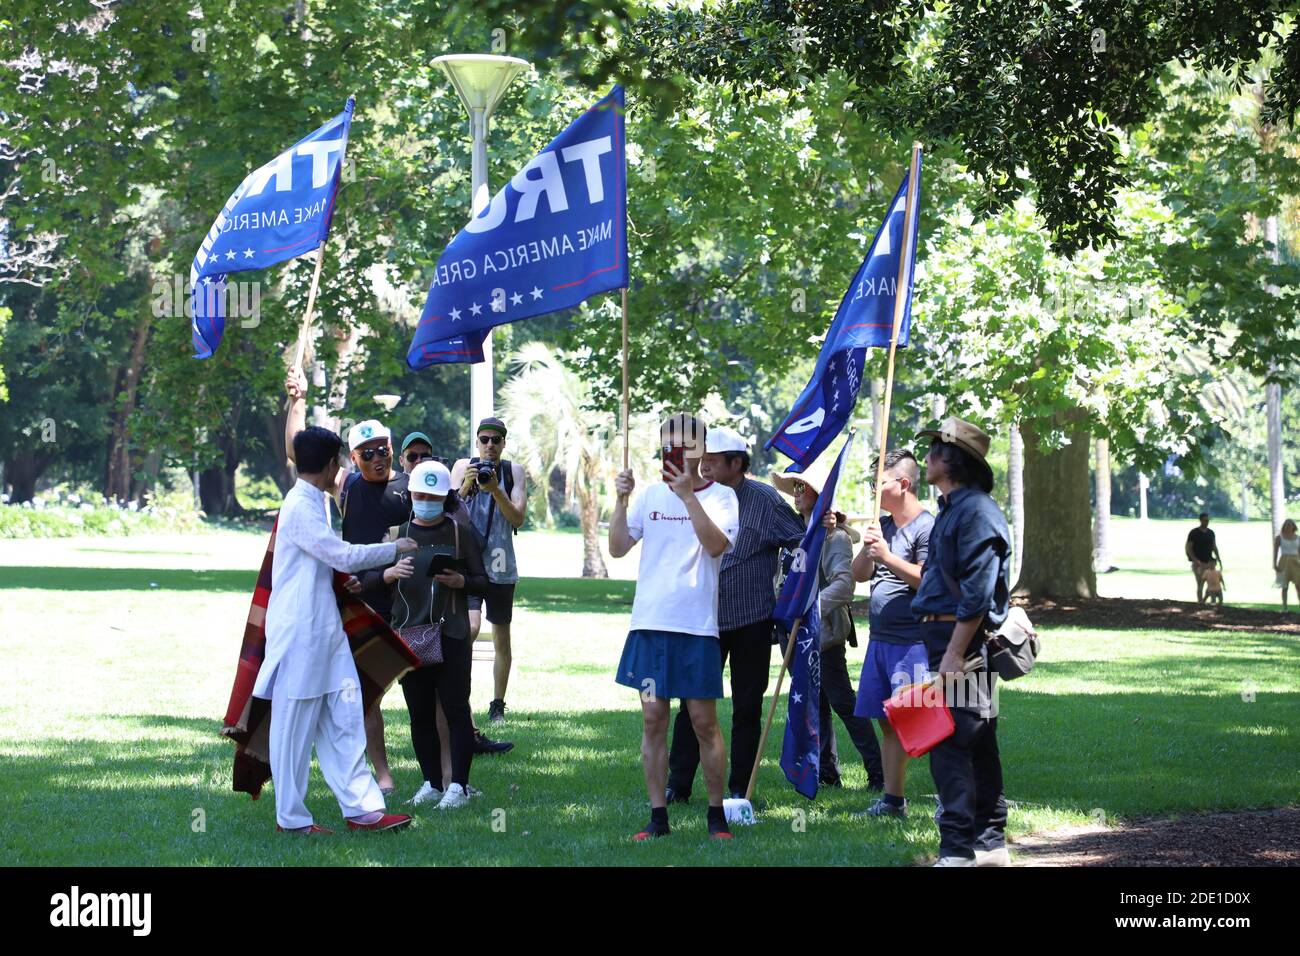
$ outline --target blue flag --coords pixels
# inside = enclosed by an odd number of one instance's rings
[[[355,104],[349,97],[344,111],[261,167],[249,173],[229,198],[205,237],[193,261],[190,272],[193,344],[196,358],[211,358],[221,342],[225,321],[225,280],[230,273],[264,268],[314,250],[328,238]]]
[[[807,468],[833,441],[850,418],[862,384],[866,348],[890,346],[901,258],[907,258],[903,308],[897,345],[907,346],[910,336],[910,316],[920,196],[920,154],[916,154],[917,191],[910,217],[904,217],[911,170],[905,175],[862,265],[838,308],[820,352],[813,374],[789,415],[765,444],[765,449],[775,448],[796,462],[793,471]]]
[[[807,617],[801,622],[791,663],[787,721],[783,739],[780,766],[796,791],[810,799],[816,798],[819,780],[821,739],[820,728],[820,640],[821,626],[818,604],[814,601]]]
[[[592,295],[628,286],[626,227],[626,164],[623,88],[618,86],[580,116],[520,170],[456,236],[440,256],[421,317],[407,354],[408,365],[415,370],[434,364],[482,361],[482,342],[493,327],[574,307]]]
[[[817,792],[820,744],[819,713],[820,687],[820,621],[818,600],[820,559],[827,532],[821,523],[833,501],[841,469],[854,438],[852,431],[840,452],[818,497],[801,543],[795,550],[772,617],[788,633],[800,621],[790,672],[791,679],[787,721],[780,765],[797,791],[811,799]]]

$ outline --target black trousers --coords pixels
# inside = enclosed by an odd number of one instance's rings
[[[470,684],[472,657],[472,640],[444,638],[442,644],[444,660],[442,664],[422,666],[410,672],[400,681],[410,715],[412,746],[425,780],[442,789],[441,743],[436,724],[437,703],[441,702],[449,729],[452,772],[452,782],[467,786],[474,749],[474,738],[470,702]]]
[[[997,717],[980,717],[978,709],[952,706],[950,710],[955,724],[954,734],[929,751],[930,768],[943,808],[939,821],[941,855],[974,858],[974,850],[992,850],[1004,846],[1007,812],[1000,759],[996,736]],[[952,622],[934,622],[922,626],[932,669],[936,672],[954,626]]]
[[[773,628],[771,619],[720,633],[719,645],[724,665],[729,661],[732,708],[731,744],[727,793],[743,793],[747,788],[757,754],[761,732],[763,700],[769,684]],[[700,760],[699,746],[689,714],[682,704],[675,719],[669,755],[668,786],[681,795],[689,796]]]
[[[821,663],[820,730],[822,741],[820,761],[820,775],[829,777],[838,775],[838,759],[835,741],[835,730],[831,718],[832,710],[840,717],[863,761],[868,777],[868,786],[883,787],[883,766],[880,748],[871,721],[854,715],[856,697],[847,668],[845,644],[822,648],[820,657]]]

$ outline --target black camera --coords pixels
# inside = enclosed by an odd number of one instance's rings
[[[475,457],[470,459],[469,465],[474,468],[477,482],[481,484],[488,480],[492,479],[496,474],[496,465],[492,462]]]

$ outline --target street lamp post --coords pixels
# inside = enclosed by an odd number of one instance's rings
[[[439,56],[433,60],[448,76],[470,118],[472,141],[472,194],[471,215],[476,216],[490,203],[487,176],[487,134],[492,111],[513,80],[521,73],[531,68],[531,64],[521,58],[484,54],[457,54]],[[494,402],[492,340],[493,331],[489,329],[483,343],[484,362],[471,364],[470,409],[470,457],[476,454],[474,431],[479,421],[493,414]]]

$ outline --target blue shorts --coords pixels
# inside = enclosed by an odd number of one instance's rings
[[[616,676],[616,683],[636,689],[646,699],[719,699],[723,697],[722,660],[719,640],[715,637],[673,632],[637,629],[628,633]]]
[[[929,677],[928,656],[924,643],[900,644],[870,639],[862,669],[854,716],[880,720],[885,718],[883,704],[899,686],[923,681]]]

